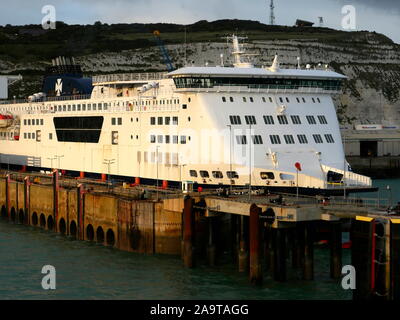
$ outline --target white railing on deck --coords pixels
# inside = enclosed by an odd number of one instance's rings
[[[167,77],[167,73],[165,72],[159,72],[157,73],[135,73],[119,74],[115,74],[103,75],[93,76],[92,80],[94,84],[106,82],[115,82],[138,81],[144,81],[159,80],[166,79]]]

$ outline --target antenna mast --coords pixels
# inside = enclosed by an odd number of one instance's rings
[[[274,2],[275,1],[271,0],[270,5],[270,25],[275,25],[275,21],[274,8],[275,8],[274,6]]]

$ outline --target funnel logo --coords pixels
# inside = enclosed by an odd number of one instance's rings
[[[57,79],[57,81],[55,85],[55,88],[56,96],[60,96],[62,92],[62,79]]]

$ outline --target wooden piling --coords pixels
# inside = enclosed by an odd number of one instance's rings
[[[306,280],[313,280],[314,276],[314,235],[313,228],[314,226],[312,222],[307,222],[305,223],[304,234],[304,256],[303,275],[303,279]]]
[[[254,284],[261,284],[263,279],[260,255],[260,242],[261,238],[260,235],[260,219],[259,217],[262,211],[257,205],[253,204],[250,208],[249,231],[250,253],[250,282]]]
[[[194,250],[195,216],[193,208],[194,204],[194,199],[190,197],[186,197],[184,200],[184,208],[183,212],[184,218],[184,232],[183,230],[184,248],[183,252],[184,256],[184,265],[189,268],[193,268],[195,264]]]
[[[211,266],[215,266],[216,253],[216,249],[214,241],[214,221],[212,217],[210,217],[206,220],[208,220],[208,239],[207,252],[207,256],[208,264]]]
[[[305,236],[304,231],[305,227],[303,222],[297,222],[294,231],[294,240],[292,246],[293,246],[292,253],[292,266],[295,268],[304,268],[304,263],[305,241]]]
[[[24,223],[28,225],[30,225],[30,180],[29,176],[28,176],[24,178],[24,210],[25,216]]]
[[[57,231],[58,225],[59,199],[59,174],[58,170],[53,170],[52,174],[53,182],[53,209],[54,227],[54,231],[58,232]]]
[[[351,253],[352,265],[356,271],[356,288],[353,292],[353,300],[366,300],[371,299],[374,293],[375,285],[375,228],[374,219],[369,217],[361,217],[359,216],[352,220],[351,227],[351,234],[352,248]]]
[[[330,222],[330,236],[331,234],[330,241],[330,274],[331,278],[335,279],[339,279],[341,277],[342,263],[342,231],[340,222]]]
[[[400,219],[391,219],[390,234],[390,256],[391,290],[391,294],[390,296],[392,300],[399,301],[400,299]]]
[[[238,263],[239,272],[247,272],[248,268],[248,261],[247,236],[246,229],[248,229],[248,221],[245,216],[241,216],[240,221],[241,219],[240,228],[240,242],[239,246]]]
[[[274,233],[275,233],[273,241],[274,259],[273,276],[275,281],[283,282],[286,281],[286,229],[282,228],[276,228]]]
[[[9,174],[7,174],[6,177],[5,181],[6,187],[6,207],[8,220],[11,220],[11,206],[10,191],[10,187],[11,179]]]
[[[78,219],[77,217],[78,225],[78,231],[77,238],[81,240],[84,240],[84,192],[84,188],[83,184],[79,184],[77,188],[77,207]]]

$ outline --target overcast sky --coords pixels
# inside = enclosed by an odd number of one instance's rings
[[[0,25],[11,24],[15,25],[26,24],[40,24],[43,17],[41,12],[42,6],[50,4],[56,8],[57,20],[72,24],[91,24],[98,20],[107,23],[158,22],[166,22],[188,24],[201,20],[211,21],[221,19],[248,19],[255,20],[265,23],[269,22],[269,0],[67,0],[1,0]],[[293,25],[297,17],[318,23],[318,17],[322,16],[327,27],[341,29],[342,13],[342,6],[350,4],[356,8],[356,22],[357,30],[366,30],[375,31],[386,35],[396,42],[400,44],[400,0],[275,0],[275,8],[276,24],[287,25]]]

